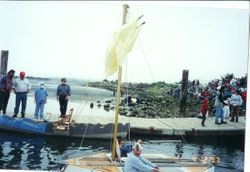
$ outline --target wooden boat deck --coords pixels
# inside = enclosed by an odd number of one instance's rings
[[[102,153],[94,155],[78,158],[74,158],[67,160],[66,159],[67,166],[68,165],[65,170],[65,172],[71,172],[79,170],[92,171],[90,170],[101,172],[123,172],[123,168],[125,159],[124,160],[123,158],[121,162],[112,162],[105,153]],[[212,168],[211,165],[204,163],[198,163],[192,160],[186,161],[180,161],[174,157],[175,158],[167,157],[161,157],[162,163],[156,163],[159,168],[161,172],[191,172],[203,172],[207,170]],[[151,160],[150,157],[149,160]]]

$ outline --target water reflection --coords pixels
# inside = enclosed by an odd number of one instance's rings
[[[65,159],[82,156],[83,155],[89,155],[98,152],[109,152],[111,149],[111,141],[107,140],[85,140],[69,138],[32,136],[24,134],[17,134],[9,132],[0,132],[0,169],[20,169],[25,170],[29,169],[36,170],[59,170],[59,166],[62,162]],[[236,171],[243,171],[244,159],[244,143],[242,147],[242,142],[241,138],[234,138],[230,137],[230,139],[237,140],[237,142],[228,142],[228,138],[222,138],[225,142],[219,142],[218,144],[212,140],[208,140],[205,138],[192,139],[182,143],[174,142],[168,142],[165,140],[160,140],[144,138],[143,147],[143,153],[160,153],[172,156],[187,158],[191,158],[194,156],[218,156],[221,158],[221,162],[215,169],[220,172],[229,171],[231,172]],[[134,140],[138,138],[133,138],[130,140]]]
[[[32,137],[25,135],[19,136],[15,136],[15,135],[10,133],[6,134],[5,133],[1,133],[0,142],[0,148],[1,152],[0,157],[1,161],[0,162],[0,168],[3,169],[20,169],[25,170],[29,169],[40,170],[48,170],[52,169],[57,168],[58,164],[58,160],[57,156],[61,154],[60,153],[55,147],[54,151],[53,148],[47,147],[45,138],[43,137],[32,136]]]
[[[181,142],[180,142],[176,144],[176,152],[175,156],[181,158],[182,158],[183,150],[183,146]]]

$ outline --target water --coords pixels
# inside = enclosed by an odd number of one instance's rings
[[[0,131],[0,169],[21,169],[25,170],[29,169],[36,170],[58,170],[61,163],[64,159],[92,154],[100,151],[109,152],[111,143],[110,141],[93,140],[83,140],[81,147],[80,148],[81,139],[63,138],[46,137],[26,135],[3,131]],[[144,141],[144,153],[163,153],[172,156],[179,154],[184,158],[190,158],[194,156],[218,156],[221,158],[221,162],[215,169],[215,171],[222,172],[234,172],[243,171],[244,161],[244,136],[227,136],[223,137],[210,137],[180,138],[183,142],[182,146],[175,145],[177,144],[163,141],[154,141],[164,138],[142,138]],[[80,86],[79,84],[71,84],[72,91],[72,95],[68,105],[68,109],[73,107],[75,109],[75,113],[80,112],[83,116],[84,114],[105,115],[113,115],[115,111],[105,111],[102,107],[98,109],[96,101],[100,100],[102,105],[108,100],[113,99],[112,92],[105,90]],[[57,84],[52,83],[45,83],[49,94],[49,98],[44,110],[47,113],[59,114],[59,104],[56,100],[56,90]],[[28,97],[26,113],[34,113],[35,108],[33,92],[37,87],[37,83],[33,83],[33,87]],[[12,93],[8,104],[7,111],[13,113],[15,100],[15,95]],[[95,105],[93,109],[88,106],[92,101]],[[132,136],[132,140],[139,138],[135,136]]]
[[[114,111],[113,110],[109,110],[109,111],[104,110],[103,105],[104,105],[106,100],[112,100],[114,99],[113,94],[113,92],[107,90],[76,85],[71,85],[72,95],[69,100],[68,105],[68,111],[69,113],[69,109],[74,108],[74,113],[77,113],[83,115],[87,115],[91,114],[98,115],[113,115]],[[48,84],[47,82],[46,87],[47,92],[48,90],[48,99],[44,109],[45,114],[56,114],[60,115],[59,107],[59,103],[56,99],[56,91],[57,85],[55,84]],[[30,113],[31,114],[35,112],[34,93],[38,86],[37,87],[38,84],[33,82],[32,86],[32,90],[29,92],[27,102],[26,113]],[[10,96],[9,102],[7,107],[7,111],[8,113],[12,113],[14,112],[15,102],[15,94],[12,92]],[[90,110],[90,103],[93,102],[94,104],[94,108]],[[98,105],[97,101],[100,101],[101,107],[96,106]],[[19,112],[21,111],[21,107],[20,105]]]
[[[98,152],[109,152],[111,143],[109,140],[83,140],[81,147],[80,146],[81,139],[63,138],[57,139],[59,138],[50,137],[32,136],[24,134],[19,134],[1,131],[0,134],[0,169],[20,169],[25,170],[29,169],[36,170],[59,170],[59,166],[63,161],[65,159],[76,157],[83,155],[89,155]],[[193,139],[185,138],[184,142],[180,145],[176,143],[171,143],[163,140],[159,141],[160,138],[152,138],[148,139],[142,138],[144,141],[143,145],[144,149],[143,148],[144,153],[163,153],[172,156],[180,154],[183,158],[190,158],[194,156],[219,156],[221,159],[221,163],[215,167],[215,171],[222,172],[234,172],[243,171],[244,161],[244,138],[239,136],[235,137],[229,136],[231,137],[215,138],[202,137]],[[130,140],[136,139],[134,137]]]

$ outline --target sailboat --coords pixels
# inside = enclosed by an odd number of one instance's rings
[[[112,74],[118,70],[118,79],[116,99],[114,129],[112,149],[112,154],[98,153],[93,155],[74,158],[65,160],[66,165],[61,171],[68,172],[74,172],[78,171],[87,172],[124,172],[124,164],[126,160],[126,157],[120,157],[120,149],[118,144],[117,137],[119,110],[120,97],[121,87],[122,65],[124,58],[132,48],[140,28],[145,22],[139,23],[140,17],[136,20],[126,24],[126,16],[129,7],[126,3],[123,7],[123,18],[122,27],[119,32],[115,33],[111,45],[108,50],[108,54],[106,57],[106,61],[108,58],[108,67],[106,66],[106,71],[108,74]],[[182,159],[178,157],[170,157],[163,154],[155,154],[141,154],[141,156],[149,160],[158,166],[161,172],[169,171],[173,171],[208,172],[213,172],[214,168],[213,164],[217,163],[218,159],[213,157],[203,158]]]

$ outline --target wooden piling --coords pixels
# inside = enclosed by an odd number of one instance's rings
[[[4,76],[7,72],[8,57],[9,51],[5,50],[2,50],[1,53],[1,59],[0,74],[0,78],[3,74]]]
[[[189,71],[187,70],[183,70],[182,77],[182,84],[181,93],[180,108],[180,113],[182,117],[185,117],[186,115],[187,102],[188,88],[188,77]]]

